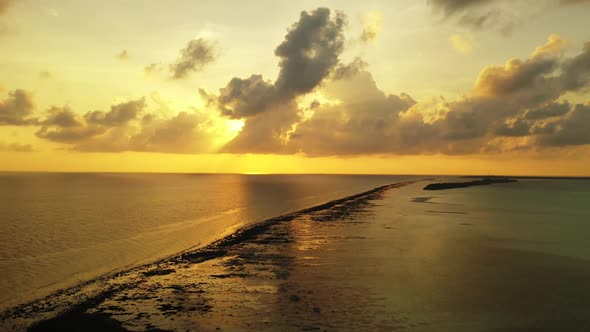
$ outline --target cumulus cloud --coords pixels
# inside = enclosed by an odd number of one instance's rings
[[[180,56],[176,62],[170,66],[170,70],[174,79],[181,79],[186,77],[193,72],[198,72],[204,69],[204,67],[214,62],[218,57],[218,50],[216,44],[203,38],[198,38],[200,39],[191,40],[181,52]]]
[[[219,126],[206,115],[194,111],[190,112],[180,112],[172,116],[164,117],[148,112],[145,98],[138,99],[113,105],[109,111],[93,111],[82,114],[76,113],[67,106],[59,107],[52,107],[48,109],[39,129],[36,133],[37,137],[54,142],[66,144],[73,150],[88,152],[115,152],[130,151],[176,153],[189,153],[210,152],[215,142],[223,132],[219,131]]]
[[[4,100],[0,101],[0,126],[5,125],[14,125],[18,126],[27,125],[32,125],[37,123],[37,121],[33,114],[34,105],[33,98],[31,93],[21,89],[17,89],[9,92],[7,97]]]
[[[79,115],[66,106],[62,107],[51,107],[47,112],[47,116],[41,123],[41,128],[35,133],[38,137],[56,142],[73,143],[77,143],[97,136],[102,135],[115,128],[124,126],[138,117],[145,107],[145,100],[142,98],[137,100],[126,102],[111,106],[110,112],[98,111],[87,112],[84,116]]]
[[[239,83],[242,92],[252,90],[252,82],[258,82],[264,92],[270,97],[261,99],[275,102],[270,105],[263,104],[257,99],[250,100],[239,94],[228,93],[244,103],[233,106],[241,112],[228,114],[250,114],[241,133],[222,150],[234,153],[304,153],[308,155],[338,155],[387,153],[404,154],[437,153],[452,154],[495,153],[514,150],[533,149],[545,146],[565,146],[586,143],[585,131],[581,129],[590,125],[586,115],[586,108],[581,106],[572,107],[567,101],[559,99],[566,93],[578,91],[581,86],[588,86],[587,75],[584,70],[586,49],[580,54],[570,59],[563,59],[563,49],[567,44],[560,36],[550,35],[545,44],[538,47],[526,59],[511,59],[503,65],[492,65],[484,67],[475,81],[472,91],[455,100],[436,99],[431,102],[418,103],[407,94],[386,94],[378,88],[361,59],[347,65],[339,63],[331,68],[329,78],[313,90],[322,96],[323,100],[316,99],[306,105],[277,99],[276,85],[257,77]],[[265,111],[253,113],[250,108]]]
[[[240,134],[226,145],[223,151],[230,152],[243,152],[247,151],[264,152],[279,151],[301,117],[296,99],[317,89],[334,71],[340,64],[340,56],[344,49],[344,28],[346,24],[346,16],[340,12],[333,13],[327,8],[319,8],[310,12],[305,11],[301,12],[299,20],[290,27],[282,42],[275,48],[275,54],[279,59],[279,73],[277,79],[273,82],[266,80],[260,75],[252,75],[246,79],[234,78],[215,96],[201,92],[210,105],[215,105],[223,115],[233,119],[246,119]],[[342,74],[347,69],[341,68]]]
[[[299,95],[310,92],[314,89],[328,76],[330,72],[339,62],[339,57],[344,48],[344,36],[343,29],[346,22],[346,18],[343,13],[337,11],[333,17],[329,8],[319,8],[310,13],[303,11],[298,22],[291,27],[284,40],[275,50],[275,55],[280,58],[279,64],[280,70],[275,86],[279,95],[288,98],[292,98]]]
[[[84,116],[87,122],[91,124],[95,124],[107,126],[119,126],[127,124],[130,121],[138,117],[145,107],[145,98],[141,98],[137,100],[126,102],[111,106],[111,110],[109,112],[97,111],[89,112]]]
[[[269,107],[280,100],[277,94],[277,90],[274,84],[263,79],[262,75],[251,75],[248,79],[234,78],[223,88],[221,88],[217,100],[217,102],[223,115],[236,119],[249,117],[268,110]]]

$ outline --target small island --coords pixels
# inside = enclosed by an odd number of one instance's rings
[[[504,177],[486,177],[481,180],[478,180],[466,182],[437,183],[428,184],[423,190],[443,190],[448,189],[463,188],[475,186],[486,185],[501,183],[506,183],[517,182],[517,180]]]

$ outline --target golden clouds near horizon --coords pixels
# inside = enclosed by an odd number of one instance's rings
[[[56,51],[59,38],[49,40],[57,44],[45,55],[13,56],[0,65],[0,72],[11,78],[0,98],[0,146],[6,156],[46,153],[84,157],[88,154],[122,156],[134,153],[147,161],[150,154],[225,155],[273,155],[277,158],[228,158],[245,168],[249,160],[272,163],[290,155],[301,164],[319,169],[318,158],[335,167],[330,161],[345,156],[349,160],[395,160],[405,155],[432,161],[433,155],[459,156],[468,161],[480,156],[508,155],[536,159],[539,154],[561,148],[555,159],[589,150],[590,101],[587,94],[590,84],[590,43],[565,52],[571,42],[552,32],[543,45],[513,46],[514,54],[489,53],[489,43],[501,43],[484,32],[485,24],[468,31],[437,29],[427,25],[448,24],[450,18],[490,9],[486,6],[464,6],[454,1],[434,1],[415,7],[400,6],[398,15],[386,8],[357,6],[343,11],[320,8],[278,15],[273,27],[239,31],[244,22],[217,24],[158,31],[161,40],[156,49],[151,42],[139,48],[128,41],[142,36],[122,29],[129,46],[120,40],[103,40],[93,53],[82,47],[72,48],[77,64],[68,63],[68,54]],[[431,91],[442,91],[421,99],[403,86],[416,86],[396,74],[410,65],[430,66],[428,76],[410,78]],[[476,82],[459,85],[449,99],[444,87],[433,86],[436,78],[456,69],[464,72],[445,81]],[[22,15],[32,4],[12,3],[7,15]],[[437,23],[422,16],[429,7],[446,16]],[[19,35],[7,38],[11,49],[23,48]],[[410,27],[398,23],[412,15],[421,20]],[[24,33],[42,35],[23,20]],[[433,37],[419,44],[417,36],[427,30]],[[407,59],[409,50],[424,54],[420,59]],[[69,14],[65,4],[58,16],[66,22]],[[87,41],[82,34],[71,40],[74,46]],[[387,80],[403,88],[389,92]],[[85,32],[102,36],[102,30]],[[388,56],[394,48],[398,57]],[[20,72],[30,73],[21,79]],[[301,162],[307,158],[315,162]]]

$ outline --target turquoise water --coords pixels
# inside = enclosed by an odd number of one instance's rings
[[[433,195],[430,215],[442,215],[436,211],[460,213],[445,216],[470,223],[482,237],[486,237],[500,245],[513,248],[539,251],[576,258],[590,259],[590,200],[590,180],[522,179],[515,183],[430,192],[422,192],[423,196]]]

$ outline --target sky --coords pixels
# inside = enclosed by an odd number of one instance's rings
[[[71,0],[0,0],[0,171],[271,173],[421,174],[493,174],[590,176],[590,28],[590,0],[431,0],[245,1],[133,0],[107,1]]]

